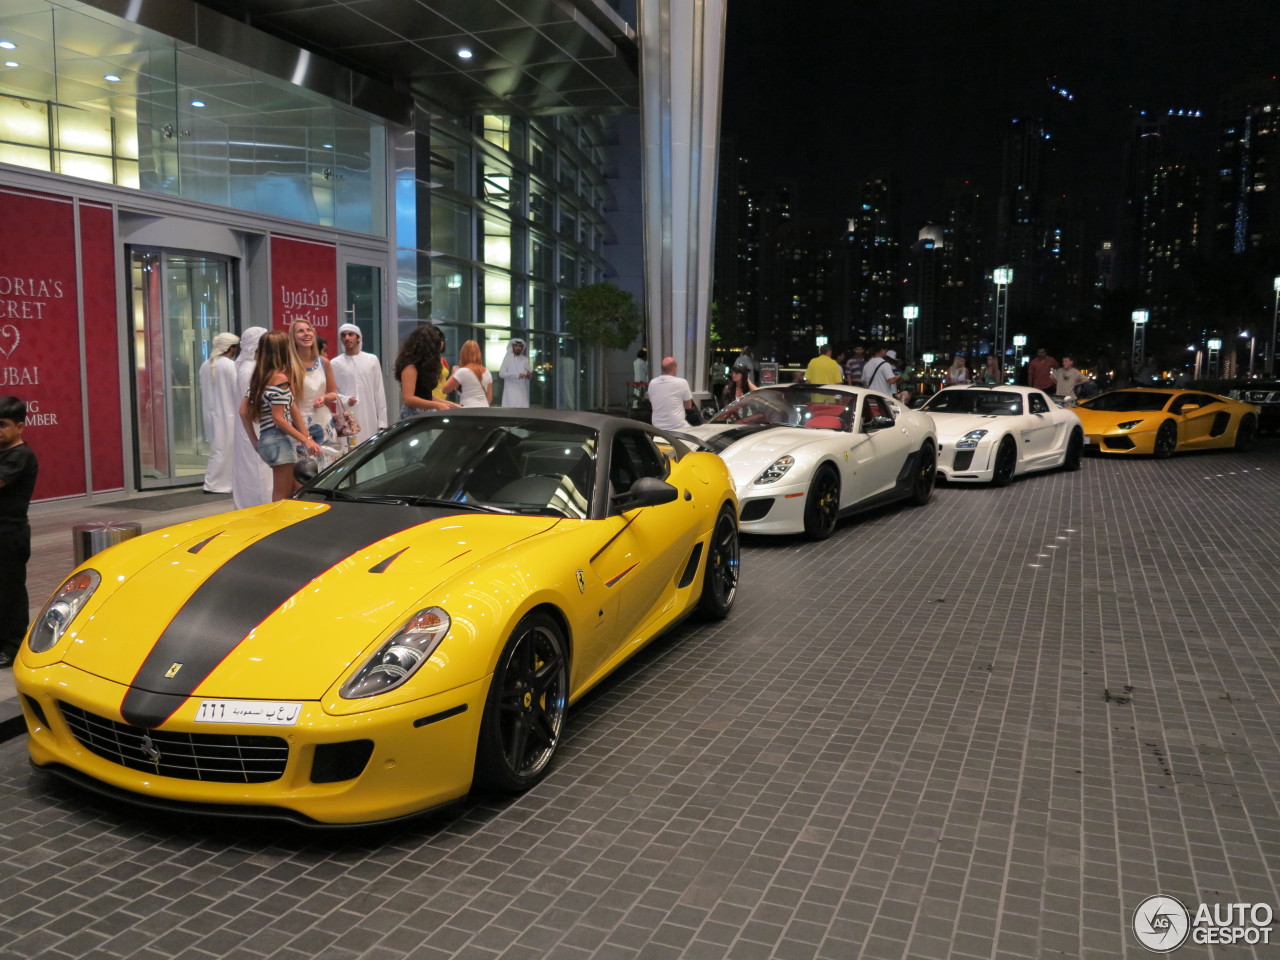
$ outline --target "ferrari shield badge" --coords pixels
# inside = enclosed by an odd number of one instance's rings
[[[165,675],[165,679],[171,679],[175,677],[181,669],[183,665],[181,662],[175,662],[170,666]]]
[[[580,569],[576,571],[576,578],[580,594],[585,592],[586,586],[584,574],[584,570]]]

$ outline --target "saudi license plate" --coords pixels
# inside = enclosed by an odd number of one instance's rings
[[[280,726],[295,725],[300,715],[302,704],[286,702],[205,699],[201,701],[195,718],[195,722]]]

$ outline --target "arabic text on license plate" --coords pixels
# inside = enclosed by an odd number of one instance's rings
[[[195,718],[196,722],[282,726],[296,725],[301,709],[301,703],[236,700],[206,700],[201,701]]]

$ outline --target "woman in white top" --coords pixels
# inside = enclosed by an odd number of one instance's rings
[[[291,346],[301,368],[301,389],[297,400],[298,406],[307,425],[307,431],[316,443],[336,447],[332,423],[332,412],[328,404],[337,401],[339,396],[335,380],[327,359],[319,353],[316,342],[317,338],[312,325],[306,320],[297,319],[291,322],[289,330]]]
[[[452,375],[442,388],[446,394],[458,390],[460,403],[463,408],[491,406],[492,400],[492,374],[484,367],[482,354],[478,342],[469,339],[462,346],[460,353],[460,365],[454,368]]]
[[[966,361],[963,355],[957,354],[954,359],[947,373],[947,385],[966,384],[970,383],[970,372]]]

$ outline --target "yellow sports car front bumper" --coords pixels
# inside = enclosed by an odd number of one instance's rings
[[[226,805],[225,813],[278,811],[300,821],[341,824],[393,819],[431,809],[464,796],[470,788],[489,677],[436,696],[340,717],[327,715],[318,701],[299,703],[293,724],[208,722],[197,719],[207,698],[192,696],[168,721],[152,731],[125,725],[119,710],[126,688],[62,663],[27,672],[21,703],[29,731],[29,755],[36,766],[60,765],[132,795],[131,801],[154,805]],[[264,702],[265,710],[240,707],[241,713],[262,717],[281,705]]]

